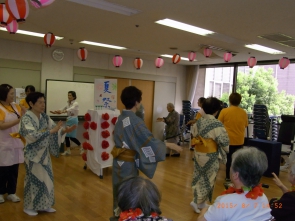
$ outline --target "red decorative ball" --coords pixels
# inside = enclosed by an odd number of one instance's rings
[[[102,160],[105,161],[109,159],[109,154],[107,152],[103,152],[101,155]]]
[[[93,122],[90,123],[90,127],[92,130],[96,130],[97,128],[97,123]]]
[[[108,113],[104,113],[106,114],[102,114],[102,119],[105,120],[109,120],[110,117]]]
[[[89,140],[89,133],[87,131],[83,133],[83,137],[88,140]]]
[[[89,113],[86,113],[84,116],[85,121],[91,121],[91,117]]]
[[[105,130],[101,132],[101,136],[104,138],[106,138],[110,136],[110,134],[108,130]]]
[[[117,117],[113,117],[111,121],[113,125],[115,125],[117,121]]]
[[[110,125],[107,121],[105,121],[101,123],[101,128],[103,129],[107,129]]]
[[[82,159],[85,161],[87,161],[87,157],[86,153],[83,153],[82,155]]]
[[[103,149],[105,149],[109,147],[109,142],[105,140],[103,140],[101,145]]]
[[[86,120],[83,124],[84,129],[87,129],[85,130],[89,129],[89,122],[87,121]]]

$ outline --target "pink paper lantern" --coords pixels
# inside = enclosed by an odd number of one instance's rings
[[[224,53],[224,54],[223,58],[224,56],[224,61],[227,62],[229,62],[230,61],[232,57],[232,53],[231,52],[228,52]]]
[[[211,56],[212,52],[212,50],[208,48],[205,48],[203,52],[204,56],[208,58],[209,57]]]
[[[136,69],[140,69],[141,68],[143,64],[143,60],[138,57],[134,60],[134,66]]]
[[[82,48],[78,49],[77,54],[80,60],[82,61],[86,61],[86,60],[88,53],[87,49],[84,48],[86,47],[80,47]]]
[[[247,62],[249,67],[252,68],[257,64],[257,61],[255,57],[251,56],[248,60]]]
[[[35,8],[39,8],[47,6],[53,3],[55,0],[30,0],[31,5],[35,7]]]
[[[162,67],[164,63],[164,61],[162,57],[159,57],[155,59],[155,66],[158,68]]]
[[[176,54],[173,55],[172,60],[173,64],[176,64],[180,62],[181,58],[181,56],[180,55],[176,53]]]
[[[54,44],[55,40],[55,35],[53,33],[49,32],[48,33],[44,35],[44,40],[46,47],[50,47]]]
[[[6,28],[9,33],[11,34],[15,34],[17,32],[18,28],[18,24],[16,20],[12,20],[12,22],[11,22],[8,24],[7,24]]]
[[[26,19],[29,13],[29,5],[27,0],[6,0],[6,2],[5,2],[7,10],[11,16],[12,15],[15,18],[17,22],[25,22]]]
[[[113,58],[113,65],[116,67],[120,67],[121,66],[123,62],[123,58],[119,55],[115,55]]]
[[[280,69],[284,69],[285,68],[290,64],[290,60],[286,57],[284,57],[280,59],[279,62]]]
[[[192,51],[190,53],[189,51],[188,58],[190,62],[194,61],[196,57],[196,53]]]
[[[8,12],[6,8],[6,7],[5,3],[1,3],[0,6],[0,26],[3,27],[7,27],[5,26],[13,20],[13,18]]]

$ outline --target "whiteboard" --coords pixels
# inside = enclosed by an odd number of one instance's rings
[[[45,98],[46,100],[46,113],[50,116],[66,116],[66,113],[58,115],[50,113],[51,110],[59,110],[63,108],[67,105],[68,97],[68,91],[75,91],[77,96],[76,100],[79,105],[79,116],[83,116],[90,109],[94,109],[94,83],[78,82],[69,81],[53,80],[48,79],[46,82]]]

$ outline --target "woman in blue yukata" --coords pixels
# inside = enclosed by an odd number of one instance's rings
[[[51,207],[55,204],[54,193],[53,174],[50,154],[57,157],[59,156],[59,147],[67,132],[70,132],[76,128],[76,125],[69,127],[63,128],[61,121],[56,124],[50,119],[48,115],[44,113],[45,107],[45,103],[44,94],[39,92],[30,93],[30,94],[25,98],[30,107],[26,113],[22,118],[20,124],[20,135],[25,138],[26,142],[24,153],[26,174],[25,176],[24,199],[24,212],[29,215],[34,216],[38,214],[38,211],[54,212],[57,211]]]

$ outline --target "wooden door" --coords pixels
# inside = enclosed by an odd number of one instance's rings
[[[147,127],[150,131],[152,131],[153,119],[153,112],[154,94],[154,81],[136,80],[132,79],[131,81],[131,85],[136,87],[142,91],[142,102],[141,102],[144,108],[145,112],[144,120]]]

